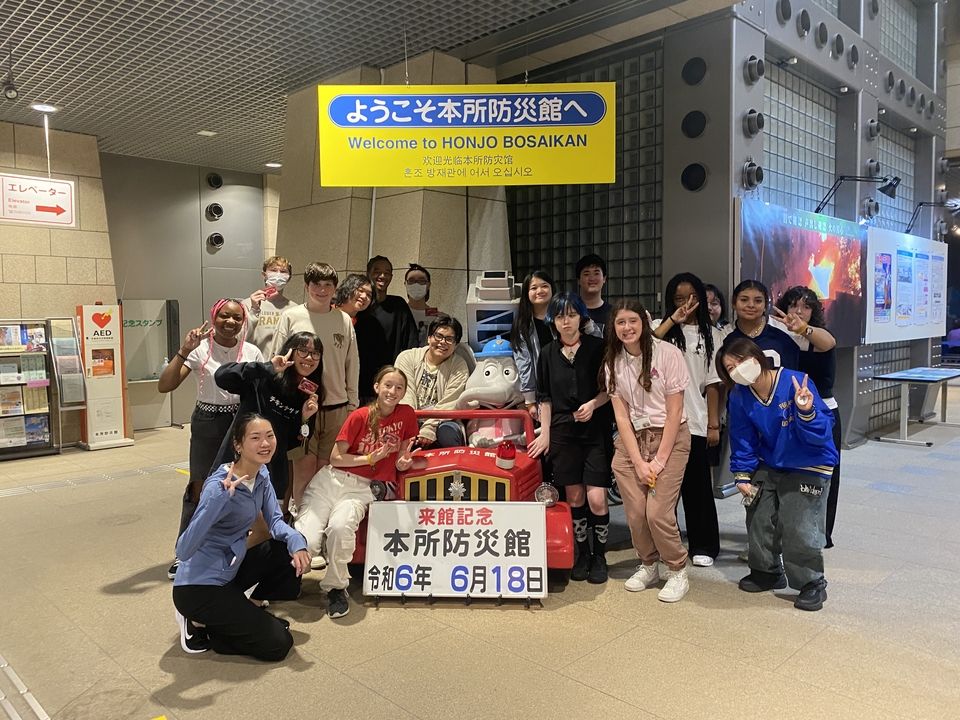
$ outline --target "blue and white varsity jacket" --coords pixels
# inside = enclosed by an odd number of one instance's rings
[[[782,368],[776,371],[773,393],[767,402],[762,401],[751,387],[737,385],[730,391],[728,409],[728,422],[731,446],[731,470],[734,474],[743,473],[752,474],[761,463],[775,470],[799,472],[817,476],[825,481],[831,478],[833,468],[840,458],[832,438],[833,415],[820,396],[812,381],[808,381],[808,387],[815,400],[809,414],[799,414],[794,403],[793,377],[801,384],[804,374]]]

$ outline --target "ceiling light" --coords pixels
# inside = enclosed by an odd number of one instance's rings
[[[845,85],[838,87],[838,89],[840,94],[845,94],[849,92],[849,87]]]
[[[214,131],[204,130],[200,130],[196,134],[203,137],[215,137],[218,133]]]
[[[878,115],[883,115],[886,113],[886,109],[881,107],[879,108],[878,109]]]
[[[799,59],[795,56],[792,56],[785,58],[784,62],[789,65],[793,65],[797,64],[798,60]]]
[[[282,167],[282,163],[276,162],[267,162],[266,164],[265,162],[265,167],[270,168],[280,168]]]
[[[42,103],[36,103],[29,106],[34,110],[43,113],[53,113],[58,111],[57,107],[50,104]]]
[[[918,129],[916,126],[912,126],[908,128],[908,132],[913,133],[917,133]]]

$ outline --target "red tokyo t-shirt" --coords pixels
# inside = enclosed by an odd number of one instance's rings
[[[418,436],[419,428],[415,413],[411,406],[399,403],[388,417],[380,419],[380,441],[375,440],[368,426],[369,407],[361,407],[348,416],[335,441],[348,443],[347,453],[355,455],[365,455],[374,452],[387,435],[394,435],[401,442]],[[399,454],[395,452],[377,462],[374,466],[364,465],[345,468],[348,472],[367,478],[397,484],[396,462]]]

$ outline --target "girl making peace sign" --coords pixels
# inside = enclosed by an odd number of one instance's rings
[[[397,472],[403,472],[414,466],[414,452],[410,449],[420,430],[413,407],[401,403],[407,388],[407,377],[394,366],[385,366],[375,375],[373,388],[377,398],[369,405],[358,409],[350,414],[339,432],[327,466],[322,467],[307,486],[295,526],[308,541],[310,553],[315,559],[322,547],[326,552],[327,570],[319,585],[328,595],[328,615],[332,618],[344,617],[349,611],[347,589],[350,578],[348,567],[356,548],[356,533],[369,505],[375,498],[371,485],[375,482],[386,498],[396,497]]]
[[[309,570],[310,561],[304,538],[284,522],[267,467],[277,448],[277,438],[269,421],[255,412],[238,415],[229,440],[234,461],[217,468],[204,483],[197,511],[175,546],[181,563],[175,578],[173,594],[181,636],[181,646],[186,653],[199,653],[211,649],[220,654],[239,654],[269,661],[282,661],[293,645],[288,623],[272,615],[246,597],[244,592],[255,586],[251,599],[259,601],[293,599],[299,595],[302,574]],[[248,530],[259,513],[266,519],[271,538],[251,548],[247,547]]]
[[[741,579],[738,587],[747,592],[758,592],[790,586],[800,591],[794,603],[799,610],[820,610],[826,596],[822,548],[824,544],[825,512],[831,476],[839,457],[832,436],[833,415],[806,375],[782,368],[769,370],[763,351],[748,338],[736,338],[723,347],[717,358],[717,372],[730,390],[728,407],[731,449],[731,470],[747,507],[750,574]]]

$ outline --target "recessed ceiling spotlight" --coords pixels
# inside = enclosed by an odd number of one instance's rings
[[[214,131],[204,130],[200,130],[196,134],[203,137],[215,137],[218,133]]]
[[[58,111],[57,107],[50,104],[42,103],[36,103],[29,106],[34,110],[43,113],[53,113]]]
[[[883,115],[886,113],[886,109],[882,107],[881,107],[879,108],[878,109],[878,115]]]
[[[912,126],[908,128],[908,132],[912,133],[916,133],[918,132],[918,128],[916,126]]]
[[[265,162],[265,167],[270,168],[280,168],[282,167],[282,163],[276,162],[267,162],[266,164]]]
[[[839,93],[844,94],[848,93],[849,91],[849,87],[845,85],[843,85],[838,88]]]
[[[790,56],[785,59],[785,63],[789,65],[793,65],[797,64],[798,60],[797,56]]]

